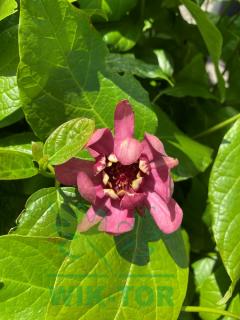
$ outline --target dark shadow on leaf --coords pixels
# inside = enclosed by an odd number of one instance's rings
[[[174,233],[169,235],[165,235],[159,230],[148,211],[147,210],[143,217],[136,217],[135,227],[133,231],[115,237],[115,242],[118,253],[125,259],[130,262],[137,265],[142,266],[148,264],[151,259],[151,255],[152,253],[149,247],[149,242],[159,241],[163,240],[169,253],[174,260],[176,264],[182,268],[186,268],[188,265],[188,261],[181,233],[180,231]]]
[[[64,201],[61,205],[59,212],[56,218],[56,228],[59,235],[59,236],[67,239],[72,240],[75,234],[78,222],[78,219],[76,214],[73,209],[76,204],[75,198],[71,197],[61,189],[58,190],[60,196],[62,197]]]

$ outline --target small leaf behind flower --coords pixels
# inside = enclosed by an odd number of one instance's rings
[[[49,137],[46,142],[44,146],[43,153],[44,156],[48,156],[50,164],[55,165],[63,163],[73,157],[82,149],[89,139],[93,132],[95,127],[94,121],[89,119],[83,118],[78,118],[69,121],[63,124],[56,129]]]

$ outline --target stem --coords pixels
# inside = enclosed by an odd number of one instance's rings
[[[155,104],[158,99],[159,99],[162,93],[161,94],[161,90],[153,99],[151,102],[153,104]]]
[[[49,171],[53,174],[54,177],[55,175],[55,171],[52,165],[48,164],[47,167]]]
[[[211,308],[206,307],[192,306],[184,306],[183,308],[182,306],[182,311],[185,312],[194,312],[198,313],[201,312],[212,313],[219,314],[219,315],[231,317],[235,319],[240,319],[240,316],[236,314],[223,310]]]
[[[196,135],[192,137],[195,138],[193,139],[204,137],[202,136],[206,136],[216,131],[221,129],[231,123],[240,118],[240,113],[236,115],[216,125]]]

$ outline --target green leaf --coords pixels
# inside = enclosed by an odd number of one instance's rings
[[[178,159],[180,164],[173,170],[175,180],[182,180],[187,179],[196,175],[197,173],[205,171],[212,161],[212,149],[195,141],[189,137],[179,130],[176,126],[168,117],[159,107],[155,107],[154,110],[158,117],[159,121],[159,125],[157,131],[157,135],[162,141],[168,154]]]
[[[79,218],[86,212],[88,208],[84,202],[82,201],[75,188],[70,187],[58,188],[51,187],[53,188],[46,188],[36,191],[27,201],[25,210],[21,214],[17,222],[17,227],[12,231],[14,234],[32,236],[60,237],[70,239],[74,236]]]
[[[38,141],[39,142],[32,141],[32,152],[33,160],[39,162],[43,157],[43,149],[44,145],[43,143]]]
[[[115,77],[114,82],[97,73],[98,71],[104,73],[105,66],[104,62],[107,50],[100,36],[93,28],[87,15],[73,7],[64,0],[54,0],[50,2],[46,0],[34,2],[23,0],[21,8],[20,27],[21,62],[18,71],[18,81],[24,101],[24,112],[29,123],[38,136],[44,138],[57,127],[64,122],[77,117],[86,117],[95,120],[96,127],[113,127],[113,117],[116,104],[122,99],[128,99],[135,109],[137,117],[137,136],[142,136],[147,129],[154,133],[157,121],[156,117],[150,109],[133,99],[125,88],[125,92],[119,88],[119,83],[124,80]],[[125,87],[132,85],[126,82]],[[41,34],[41,37],[36,37],[36,34]],[[53,11],[55,18],[52,22]],[[38,54],[41,47],[41,56]]]
[[[90,0],[92,1],[86,0],[78,0],[78,1],[80,5],[81,9],[100,9],[103,11],[110,21],[114,21],[118,20],[129,11],[136,6],[137,2],[137,0],[105,0],[101,1],[97,0]]]
[[[223,266],[220,266],[209,275],[208,275],[202,284],[199,291],[200,299],[200,305],[201,307],[205,307],[217,309],[224,310],[226,306],[224,305],[219,305],[217,304],[219,300],[223,297],[223,293],[226,291],[229,284],[229,279]],[[202,320],[215,320],[219,318],[219,314],[210,314],[202,312],[200,314]]]
[[[0,180],[5,180],[22,179],[31,177],[37,174],[38,174],[38,170],[34,166],[31,156],[21,152],[12,150],[8,150],[0,149]]]
[[[170,77],[173,73],[173,68],[171,63],[165,51],[161,49],[157,49],[153,51],[157,58],[158,62],[158,64],[160,68],[163,72],[164,73]]]
[[[17,2],[14,0],[0,0],[0,20],[1,20],[16,12],[17,10]]]
[[[106,62],[109,69],[113,72],[123,72],[133,74],[138,76],[142,78],[159,79],[163,79],[167,81],[172,85],[173,83],[171,79],[171,74],[166,73],[170,70],[161,69],[158,65],[148,64],[141,60],[134,58],[136,57],[132,54],[118,54],[112,53],[107,56]]]
[[[51,288],[54,284],[55,279],[52,275],[57,273],[62,262],[68,250],[68,244],[65,240],[50,238],[39,238],[11,235],[0,237],[0,281],[2,284],[0,290],[0,299],[1,319],[6,320],[33,319],[44,320],[44,316],[47,304],[50,298]]]
[[[185,5],[192,15],[196,21],[197,25],[208,50],[215,67],[218,78],[218,86],[221,100],[225,100],[225,85],[224,80],[219,70],[218,66],[219,60],[221,56],[222,50],[222,45],[223,41],[221,33],[208,17],[206,13],[202,11],[200,7],[191,0],[181,0],[181,3]]]
[[[168,88],[162,91],[161,95],[167,94],[176,97],[186,97],[184,96],[201,97],[207,99],[216,99],[216,97],[210,92],[209,87],[209,82],[206,71],[205,72],[205,67],[202,54],[197,54],[175,77],[175,86],[172,88]]]
[[[207,280],[211,275],[216,264],[217,256],[214,254],[209,255],[209,256],[196,261],[192,264],[192,266],[194,274],[194,278],[196,287],[196,291],[199,292],[205,280]]]
[[[7,150],[20,151],[18,152],[24,153],[30,155],[32,154],[32,149],[31,144],[32,140],[36,139],[33,133],[29,132],[23,132],[25,133],[21,133],[7,136],[7,137],[0,139],[0,149]]]
[[[65,260],[58,273],[58,277],[55,283],[51,300],[49,304],[46,319],[66,319],[70,313],[72,320],[83,319],[93,319],[97,317],[101,319],[126,319],[139,320],[144,313],[149,316],[145,319],[160,319],[169,320],[177,319],[185,295],[188,275],[187,261],[183,241],[179,232],[164,238],[165,244],[161,238],[161,234],[148,218],[139,218],[134,231],[115,238],[106,234],[99,233],[93,234],[77,234],[71,244],[69,259]]]
[[[87,119],[82,118],[78,118],[69,121],[63,124],[54,131],[45,142],[43,150],[43,155],[47,157],[50,164],[57,165],[65,162],[76,155],[84,146],[88,141],[92,134],[95,126],[94,121]]]
[[[127,17],[114,25],[110,26],[108,25],[102,29],[100,29],[101,32],[103,36],[103,39],[108,46],[115,51],[125,52],[128,51],[134,47],[140,36],[142,31],[142,25],[133,21],[131,18]]]
[[[16,76],[10,77],[6,77],[0,76],[0,128],[7,126],[17,121],[23,117],[22,111],[21,108],[21,104],[19,96],[19,92],[16,79]]]
[[[240,251],[238,250],[240,243],[240,236],[238,227],[240,223],[240,214],[239,210],[240,204],[239,192],[240,188],[240,168],[239,164],[240,160],[240,146],[239,142],[240,136],[240,121],[238,120],[224,137],[219,149],[217,156],[212,169],[209,185],[209,197],[213,222],[212,226],[215,240],[224,265],[232,281],[232,286],[226,297],[228,298],[237,281],[240,279]]]
[[[0,32],[0,41],[1,45],[0,56],[0,75],[3,76],[15,76],[16,74],[17,67],[19,62],[18,43],[18,25],[11,25],[5,29],[1,32],[1,29]]]

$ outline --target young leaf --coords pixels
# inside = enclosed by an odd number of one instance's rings
[[[32,159],[32,157],[24,153],[17,151],[4,149],[0,149],[0,180],[11,180],[28,178],[38,174],[38,170],[34,166]]]
[[[240,168],[239,164],[240,160],[240,121],[238,120],[232,128],[227,133],[224,137],[212,169],[209,185],[209,197],[211,208],[211,212],[213,219],[213,224],[212,226],[215,240],[224,265],[232,281],[232,286],[226,297],[229,297],[236,283],[240,278],[240,250],[238,250],[240,243],[240,235],[239,230],[240,218],[240,214],[239,210],[240,204],[239,192],[240,188]]]
[[[53,165],[60,164],[65,162],[76,155],[84,146],[88,141],[92,134],[95,126],[93,121],[88,119],[82,118],[78,118],[69,121],[63,124],[54,131],[45,142],[43,150],[43,155],[48,157],[49,163]]]

